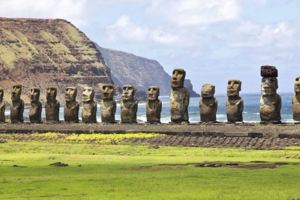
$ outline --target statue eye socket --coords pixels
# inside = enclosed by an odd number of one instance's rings
[[[299,81],[299,78],[296,78],[296,81]]]

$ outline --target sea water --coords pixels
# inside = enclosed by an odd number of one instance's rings
[[[245,122],[260,122],[259,109],[260,94],[245,94],[241,95],[244,101],[244,107],[243,118]],[[282,122],[293,122],[292,118],[291,99],[294,94],[280,94],[282,99],[282,105],[281,112]],[[189,120],[194,123],[200,121],[199,104],[200,97],[194,97],[190,98],[189,111]],[[226,105],[227,95],[217,95],[216,97],[218,102],[217,121],[222,122],[227,122],[226,115]],[[169,97],[167,96],[160,97],[162,103],[161,123],[166,123],[170,122],[170,114]],[[146,122],[146,113],[145,102],[140,102],[138,106],[138,110],[137,117],[138,121],[142,122]],[[116,120],[120,120],[120,104],[117,104],[116,116]],[[97,120],[101,123],[100,107],[98,102],[97,116]],[[60,107],[60,120],[63,120],[63,107]],[[25,119],[28,118],[29,109],[25,109],[24,114]],[[42,117],[45,118],[45,110],[43,108]],[[79,118],[81,119],[81,108],[80,106]],[[9,115],[9,111],[7,108],[6,115]]]

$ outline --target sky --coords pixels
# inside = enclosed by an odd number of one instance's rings
[[[293,83],[295,78],[300,75],[300,0],[97,0],[0,0],[0,17],[63,18],[73,23],[91,39],[103,47],[127,52],[150,59],[154,59],[160,62],[166,71],[170,74],[174,68],[180,67],[186,69],[187,77],[192,81],[195,91],[200,92],[201,84],[210,83],[216,85],[216,94],[225,94],[227,81],[231,79],[238,79],[242,81],[242,93],[259,93],[261,80],[260,73],[260,66],[266,64],[275,65],[279,71],[279,93],[293,92]]]

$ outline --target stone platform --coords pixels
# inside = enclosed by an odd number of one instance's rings
[[[168,124],[161,124],[157,125],[151,124],[141,124],[143,123],[135,124],[103,124],[99,123],[93,124],[82,124],[84,123],[72,124],[63,123],[55,124],[50,124],[46,123],[40,124],[32,124],[28,123],[18,124],[13,124],[5,123],[0,125],[0,133],[43,133],[47,132],[72,133],[144,133],[160,133],[170,135],[184,136],[185,135],[191,136],[218,137],[239,137],[262,138],[300,138],[300,124],[273,124],[267,125],[256,123],[228,124],[223,123],[203,124],[190,124],[186,125]]]

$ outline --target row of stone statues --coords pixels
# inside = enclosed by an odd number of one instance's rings
[[[277,79],[278,73],[276,67],[267,65],[261,67],[261,73],[262,79],[261,88],[260,111],[260,117],[262,122],[271,123],[281,123],[281,118],[280,112],[281,108],[281,98],[277,93],[278,83]],[[189,123],[188,109],[189,103],[189,91],[184,87],[184,83],[186,72],[182,69],[175,69],[172,74],[171,85],[170,103],[171,123]],[[227,86],[227,94],[228,98],[226,104],[227,118],[228,122],[234,123],[243,121],[243,111],[244,105],[243,100],[238,93],[241,91],[241,81],[237,80],[229,80]],[[214,96],[215,92],[215,86],[211,84],[204,84],[201,89],[201,99],[199,105],[201,122],[216,122],[216,115],[218,106],[218,102]],[[135,88],[130,85],[124,85],[121,100],[121,123],[137,123],[137,116],[138,103],[135,97]],[[102,95],[102,99],[100,103],[101,113],[101,120],[105,123],[115,123],[116,102],[114,99],[115,89],[112,84],[106,84],[101,87]],[[159,98],[159,88],[155,86],[150,86],[147,93],[146,111],[147,123],[160,123],[162,104]],[[76,100],[77,92],[77,87],[66,87],[65,92],[64,121],[70,123],[79,123],[79,104]],[[90,87],[84,87],[82,94],[82,122],[87,123],[96,123],[97,104],[94,100],[94,90]],[[47,87],[45,108],[46,116],[46,121],[55,123],[59,122],[59,115],[60,103],[56,100],[57,90],[55,87]],[[11,123],[19,123],[24,121],[23,117],[24,103],[21,97],[22,85],[15,85],[12,90],[11,97],[12,103],[10,117]],[[32,88],[30,92],[31,104],[29,118],[31,123],[41,123],[42,104],[40,101],[40,89],[36,88]],[[300,76],[295,81],[295,95],[292,100],[293,117],[295,121],[300,121]],[[3,89],[0,88],[0,122],[5,122],[5,104],[3,101]]]

